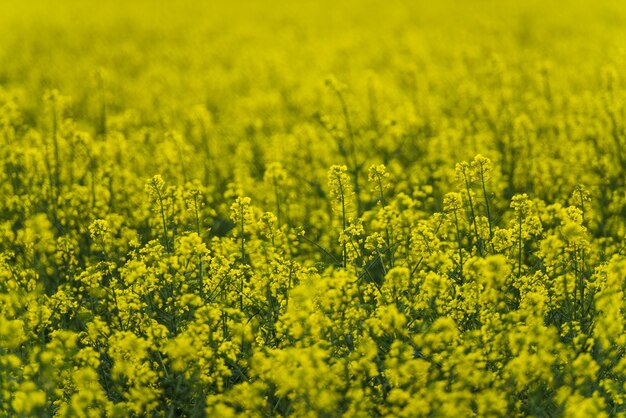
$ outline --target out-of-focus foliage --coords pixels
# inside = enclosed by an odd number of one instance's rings
[[[407,416],[604,416],[626,414],[625,303],[626,271],[626,5],[619,1],[370,1],[151,1],[0,1],[0,405],[1,416]]]

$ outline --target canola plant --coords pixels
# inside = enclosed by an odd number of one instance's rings
[[[150,1],[4,0],[0,6],[0,416],[14,417],[204,417],[369,417],[624,416],[626,395],[626,4],[618,1],[373,1]]]

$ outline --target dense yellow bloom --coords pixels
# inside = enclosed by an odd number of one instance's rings
[[[498,416],[618,416],[626,414],[626,204],[625,69],[626,5],[610,0],[592,2],[410,2],[254,2],[124,2],[28,1],[0,0],[0,416],[190,416],[343,416],[347,417]]]
[[[46,401],[46,396],[44,392],[38,389],[34,383],[26,381],[22,383],[14,394],[14,396],[11,405],[15,413],[24,416],[28,416],[32,414],[40,407],[44,406]]]

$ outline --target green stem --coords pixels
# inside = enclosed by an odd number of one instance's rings
[[[464,180],[469,203],[470,207],[471,218],[477,241],[477,248],[481,257],[484,255],[483,248],[483,244],[478,232],[475,213],[474,211],[473,200],[471,195],[469,182],[465,172],[463,172]]]
[[[522,261],[522,216],[520,212],[519,219],[519,230],[518,239],[519,243],[518,248],[518,278],[521,277]]]
[[[155,186],[155,191],[156,191],[159,203],[161,216],[162,220],[162,224],[164,236],[164,242],[166,249],[167,253],[171,253],[170,249],[167,231],[167,226],[165,212],[163,203],[163,199],[160,190],[156,187]]]
[[[390,262],[390,270],[394,265],[394,254],[391,250],[391,236],[388,225],[385,226],[386,242],[387,248],[389,249],[390,257],[389,264]],[[381,205],[383,210],[386,208],[384,193],[384,189],[382,185],[382,181],[380,175],[377,173],[376,175],[379,189]],[[383,266],[384,268],[384,261]]]
[[[480,175],[483,194],[485,202],[487,216],[491,245],[492,249],[492,253],[495,253],[495,248],[493,244],[493,232],[491,215],[489,201],[487,193],[486,188],[484,177],[484,171],[482,163],[481,164]]]
[[[345,198],[343,185],[339,179],[339,183],[341,192],[341,199],[342,221],[342,227],[343,233],[344,235],[347,228],[346,214],[345,205]],[[346,244],[344,239],[343,248],[343,268],[345,269],[347,266],[347,249]]]
[[[461,278],[461,282],[462,282],[463,276],[463,256],[461,238],[457,212],[458,211],[454,210],[455,225],[456,229],[457,239],[459,254],[459,273]]]

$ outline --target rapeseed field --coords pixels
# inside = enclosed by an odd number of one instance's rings
[[[299,1],[0,0],[0,417],[518,417],[601,417],[626,416],[626,2],[615,0],[583,0]]]

